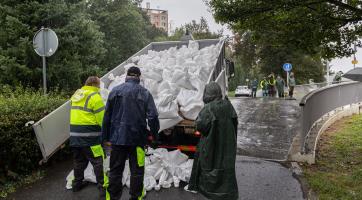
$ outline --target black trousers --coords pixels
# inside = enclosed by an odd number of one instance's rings
[[[84,171],[86,168],[89,162],[93,165],[94,171],[95,174],[98,187],[101,193],[100,196],[105,196],[105,190],[103,187],[104,181],[103,164],[103,160],[102,156],[94,157],[93,153],[90,147],[72,147],[74,162],[74,175],[75,179],[73,181],[72,186],[75,187],[81,187],[84,177]]]
[[[255,98],[256,96],[257,89],[256,91],[256,89],[252,89],[252,97]]]
[[[138,198],[143,196],[143,191],[144,169],[144,165],[140,165],[138,160],[143,158],[138,158],[139,154],[137,152],[137,146],[128,146],[112,145],[112,150],[110,160],[109,185],[108,189],[111,199],[112,200],[117,200],[121,199],[123,186],[122,185],[122,178],[126,160],[129,159],[129,165],[131,174],[130,185],[130,192],[131,200],[137,200]],[[140,148],[144,151],[144,147],[138,147]]]
[[[294,86],[289,86],[289,97],[292,98],[293,96],[294,90]]]
[[[278,90],[278,96],[279,98],[283,98],[284,96],[284,91],[282,90]]]

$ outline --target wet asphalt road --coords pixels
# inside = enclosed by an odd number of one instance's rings
[[[244,200],[303,200],[303,195],[299,182],[292,176],[292,172],[288,169],[275,162],[270,162],[255,158],[237,156],[236,169],[239,191],[239,199]],[[39,181],[24,188],[20,189],[15,193],[6,198],[12,200],[92,200],[97,200],[98,191],[95,185],[89,185],[81,191],[73,194],[70,190],[65,190],[65,177],[72,168],[72,161],[67,161],[50,167],[45,177]],[[181,188],[162,189],[159,191],[152,191],[147,193],[145,200],[207,200],[202,195],[186,192]],[[123,189],[124,194],[121,199],[125,200],[129,198],[128,189]]]
[[[288,152],[294,137],[300,130],[300,112],[299,101],[295,100],[289,100],[274,98],[232,98],[231,101],[238,114],[239,121],[237,143],[238,141],[238,154],[248,156],[263,158],[274,160],[286,160]]]

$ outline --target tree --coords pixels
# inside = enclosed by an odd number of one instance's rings
[[[149,19],[143,11],[130,1],[126,0],[109,1],[99,0],[90,0],[88,3],[89,12],[93,20],[99,24],[105,35],[105,42],[107,53],[103,65],[105,65],[107,69],[112,69],[133,54],[138,51],[151,41],[155,40],[156,37],[161,36],[166,36],[167,33],[158,29],[150,24]]]
[[[86,7],[83,1],[74,2],[60,0],[43,3],[34,0],[32,1],[2,1],[0,7],[1,11],[0,20],[0,35],[5,36],[0,38],[0,82],[3,84],[17,85],[21,84],[37,88],[42,85],[42,67],[41,58],[35,54],[32,43],[32,39],[35,32],[42,26],[50,27],[57,33],[60,43],[58,50],[53,56],[47,59],[48,67],[48,85],[51,87],[59,86],[63,89],[70,90],[80,86],[87,75],[100,73],[99,62],[104,56],[105,52],[103,40],[104,36],[99,27],[85,12]]]
[[[336,56],[341,57],[351,55],[353,52],[352,44],[355,43],[361,44],[358,39],[362,33],[362,25],[360,22],[362,19],[362,2],[355,0],[348,1],[334,0],[277,0],[273,1],[267,0],[262,0],[258,1],[252,0],[228,1],[220,0],[205,0],[210,7],[216,19],[221,22],[230,24],[236,30],[250,30],[254,32],[256,37],[262,38],[264,34],[273,33],[275,37],[270,41],[272,45],[285,46],[297,48],[308,54],[313,54],[321,52],[324,58],[332,58]]]
[[[105,72],[119,64],[131,55],[138,51],[148,43],[160,36],[166,36],[166,33],[151,25],[145,13],[136,5],[138,1],[124,0],[53,0],[49,1],[37,0],[18,1],[8,0],[0,0],[0,84],[24,85],[36,88],[42,86],[42,64],[41,59],[33,50],[32,40],[35,32],[43,26],[51,28],[57,33],[59,40],[59,47],[56,53],[51,57],[47,58],[48,68],[48,86],[53,87],[58,87],[67,91],[72,91],[82,85],[86,77],[90,75],[102,76]]]
[[[257,67],[256,62],[258,57],[257,54],[257,49],[256,44],[252,41],[252,32],[246,32],[242,34],[236,34],[234,40],[236,42],[232,45],[234,50],[232,57],[235,64],[235,75],[231,80],[230,78],[229,90],[234,91],[238,85],[246,85],[246,79],[250,80],[254,78],[261,78],[258,73],[259,69]]]
[[[193,35],[194,39],[198,40],[201,39],[214,39],[219,38],[223,35],[223,30],[220,30],[216,32],[211,32],[209,28],[209,26],[206,19],[202,17],[201,17],[199,22],[195,21],[197,20],[193,20],[190,22],[185,24],[180,27],[177,27],[174,32],[171,36],[167,38],[163,38],[162,40],[180,40],[181,37],[185,34],[187,29]]]
[[[233,50],[234,48],[233,60],[235,61],[237,69],[235,75],[235,79],[231,81],[231,89],[241,84],[246,84],[245,79],[247,78],[250,80],[254,78],[261,80],[263,76],[267,76],[272,72],[286,78],[286,73],[282,70],[282,65],[287,62],[292,63],[294,67],[293,70],[297,78],[298,84],[308,83],[309,79],[312,79],[317,82],[321,82],[324,81],[324,67],[319,54],[309,55],[298,49],[291,49],[285,46],[275,46],[270,44],[270,42],[274,36],[273,34],[266,35],[261,39],[254,36],[254,32],[249,31],[237,33],[234,39]]]

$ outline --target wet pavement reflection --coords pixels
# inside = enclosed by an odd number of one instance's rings
[[[300,129],[300,113],[299,101],[274,98],[232,98],[230,99],[238,115],[238,139],[237,137],[238,145],[238,154],[248,156],[277,160],[285,160],[286,158],[293,139]]]

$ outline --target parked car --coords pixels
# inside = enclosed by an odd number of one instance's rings
[[[244,96],[250,97],[251,95],[251,89],[247,88],[249,87],[245,85],[243,86],[237,86],[236,90],[235,91],[235,97]]]

